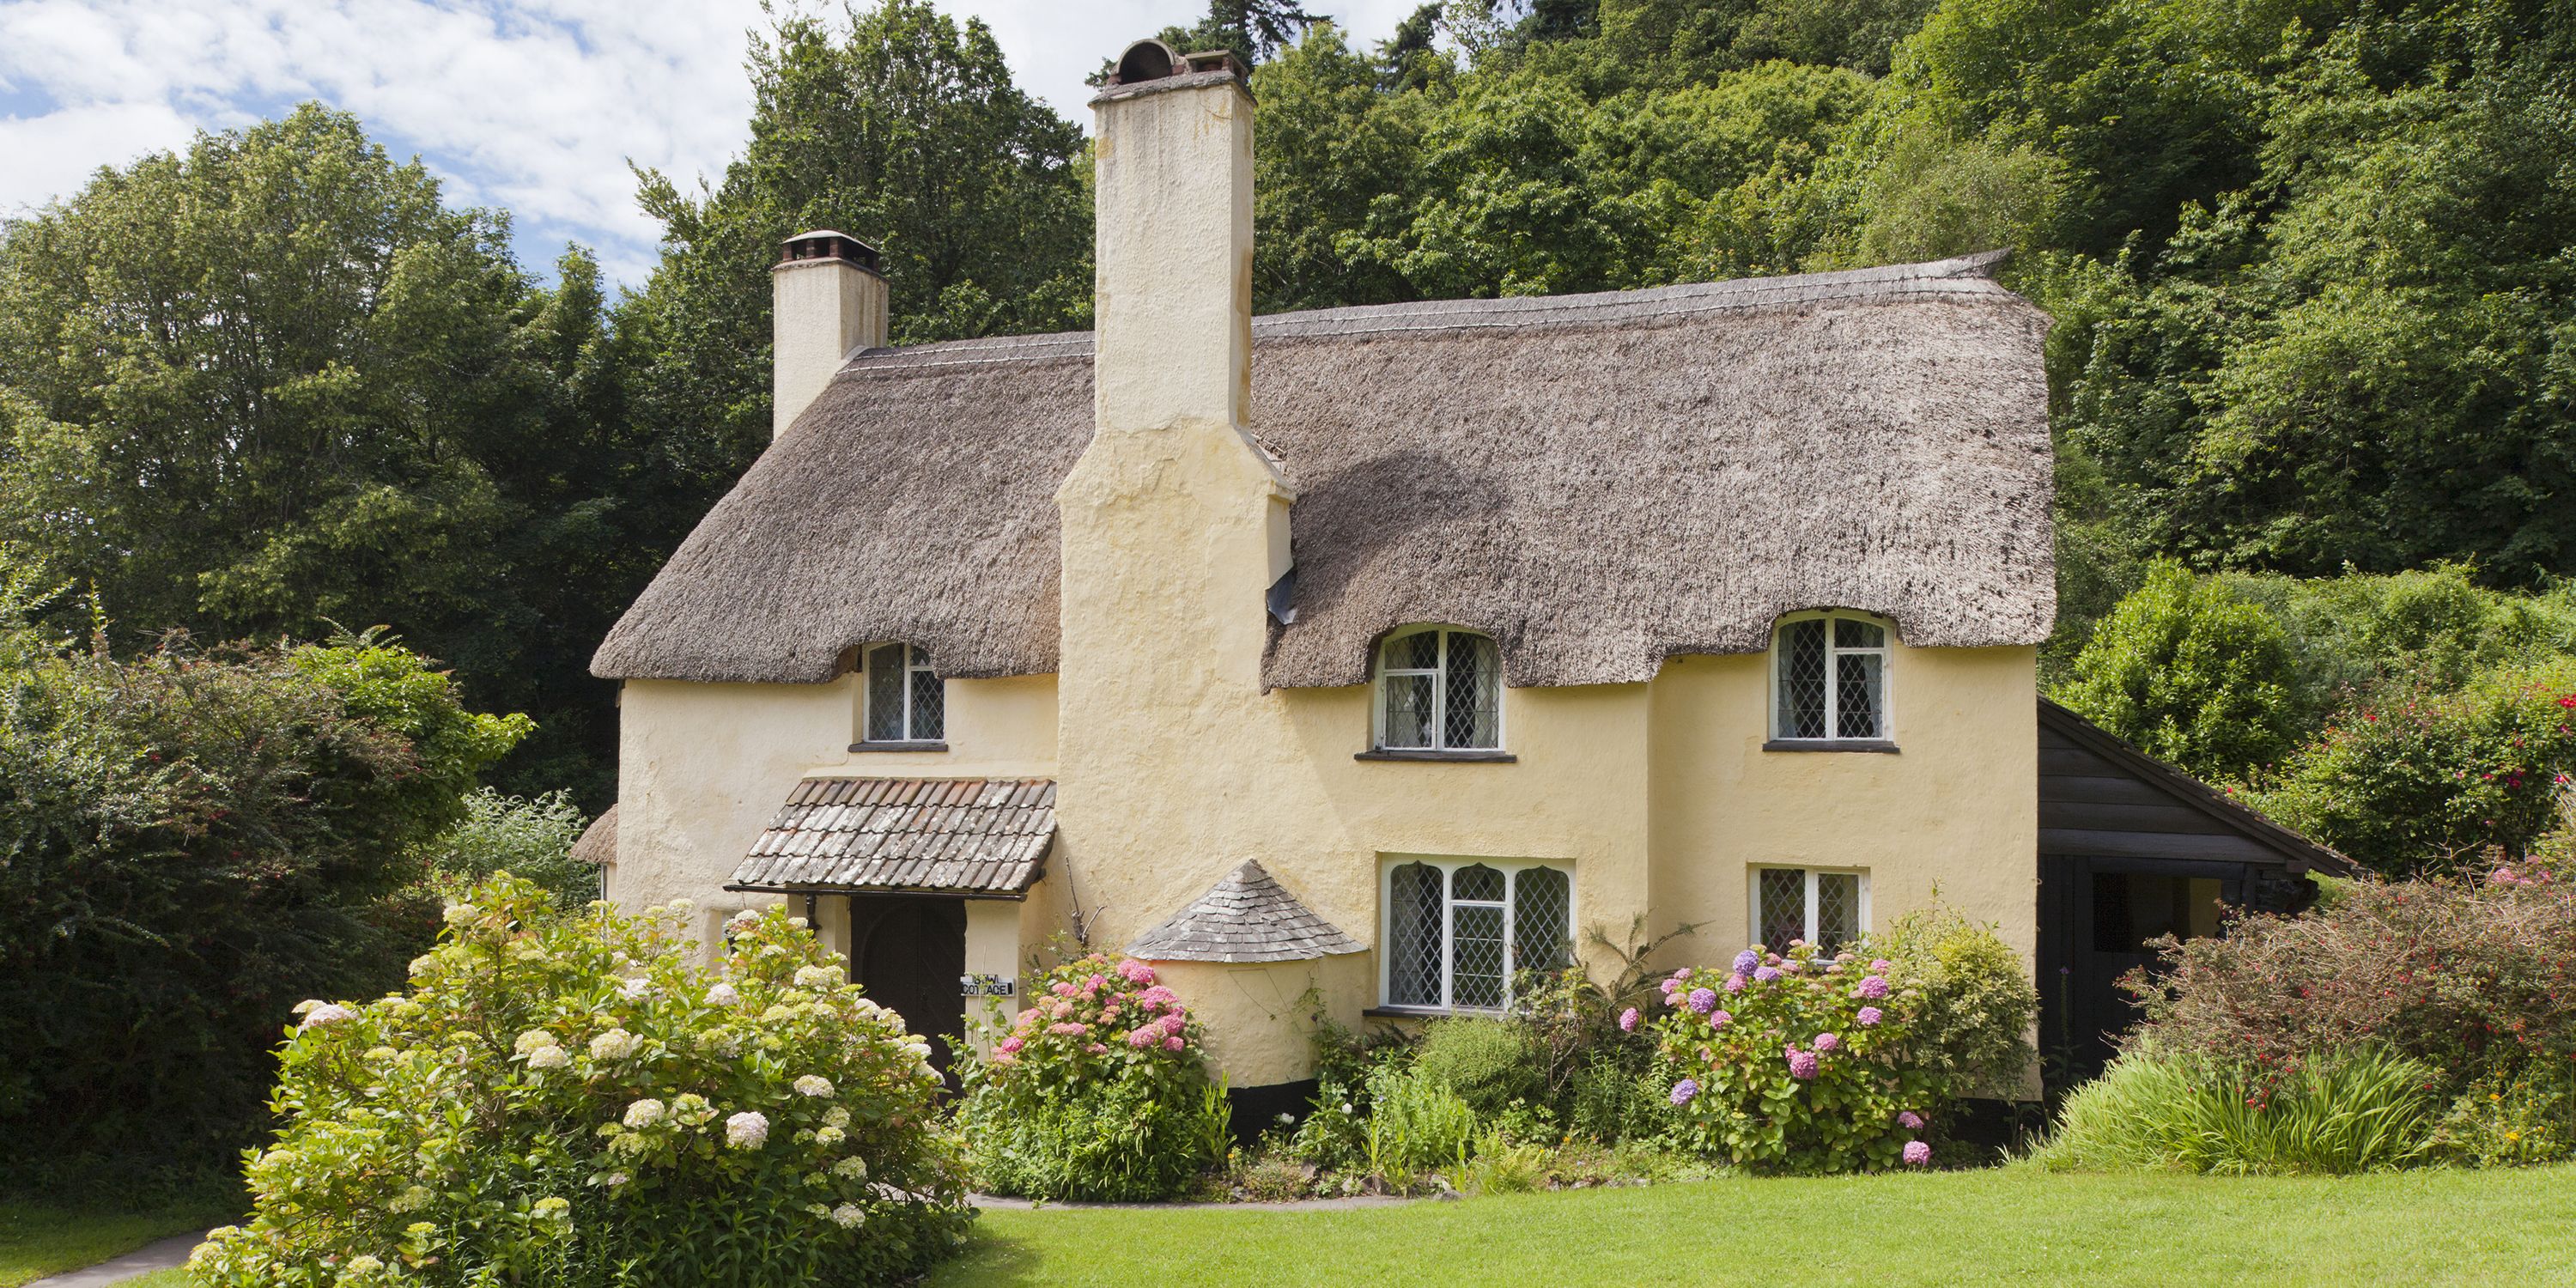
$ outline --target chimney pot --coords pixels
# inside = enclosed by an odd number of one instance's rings
[[[878,248],[837,230],[817,229],[785,239],[773,269],[773,436],[782,432],[817,398],[848,356],[857,351],[886,345],[889,337],[889,293]]]

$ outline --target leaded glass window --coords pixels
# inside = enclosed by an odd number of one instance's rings
[[[938,741],[944,739],[944,684],[921,651],[904,644],[880,644],[864,650],[862,737],[867,742]]]
[[[1754,874],[1754,920],[1759,940],[1772,951],[1785,951],[1791,940],[1803,940],[1817,944],[1826,952],[1836,952],[1866,931],[1866,873],[1795,868],[1759,868]]]
[[[1501,1010],[1511,1006],[1517,979],[1523,972],[1560,970],[1571,961],[1572,889],[1570,875],[1564,868],[1519,861],[1483,860],[1415,860],[1388,869],[1385,905],[1385,999],[1390,1006],[1430,1009]]]
[[[1857,615],[1830,613],[1787,620],[1779,626],[1775,651],[1775,738],[1786,740],[1882,740],[1889,737],[1886,680],[1888,629],[1880,622]]]
[[[1376,745],[1384,750],[1492,750],[1501,747],[1501,672],[1498,647],[1489,637],[1461,630],[1426,628],[1390,638],[1381,649]]]

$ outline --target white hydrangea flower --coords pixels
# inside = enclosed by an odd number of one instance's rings
[[[621,1028],[613,1028],[592,1038],[588,1047],[589,1053],[594,1060],[622,1060],[633,1054],[639,1044],[639,1039]]]
[[[369,1254],[360,1254],[351,1258],[342,1268],[344,1275],[360,1275],[373,1273],[384,1268],[381,1260]]]
[[[840,973],[829,967],[809,965],[798,969],[793,976],[795,985],[799,987],[812,988],[830,987],[837,982]]]
[[[706,994],[706,1000],[709,1005],[730,1007],[740,1003],[740,995],[731,983],[719,982],[711,987]]]
[[[864,1159],[854,1155],[841,1160],[833,1166],[832,1171],[834,1175],[853,1181],[864,1181],[869,1173]]]
[[[320,999],[307,999],[297,1004],[292,1008],[291,1013],[299,1017],[307,1014],[328,1004]]]
[[[685,897],[673,899],[668,906],[671,912],[684,917],[693,911],[696,906],[693,901]]]
[[[528,1055],[539,1049],[559,1044],[557,1038],[548,1031],[540,1029],[531,1029],[520,1034],[515,1041],[514,1048],[519,1055]]]
[[[624,1126],[634,1130],[643,1130],[660,1122],[667,1115],[667,1107],[661,1100],[650,1098],[643,1098],[635,1101],[628,1106],[623,1117]]]
[[[549,1045],[529,1053],[527,1057],[527,1066],[532,1069],[545,1070],[565,1067],[568,1062],[568,1055],[561,1046]]]
[[[348,1021],[356,1018],[356,1012],[335,1003],[326,1003],[307,1013],[298,1027],[299,1031]]]
[[[713,1118],[715,1110],[705,1097],[696,1093],[684,1093],[672,1099],[671,1113],[674,1120],[686,1126],[695,1127],[701,1126]]]
[[[864,1211],[854,1204],[844,1203],[831,1210],[830,1218],[835,1224],[845,1229],[853,1229],[863,1224],[865,1217]]]
[[[798,1077],[792,1085],[797,1093],[804,1096],[818,1098],[831,1096],[834,1092],[834,1087],[829,1079],[819,1075],[809,1074]]]
[[[398,1058],[399,1053],[396,1049],[389,1046],[379,1046],[368,1049],[364,1054],[366,1061],[378,1063],[388,1062]]]
[[[805,918],[801,917],[790,917],[787,922],[792,928],[799,929],[806,929],[808,924]]]
[[[622,997],[627,1000],[638,1000],[653,991],[650,981],[642,978],[628,978],[620,981],[619,990]]]
[[[836,1104],[828,1110],[824,1116],[824,1121],[828,1126],[846,1128],[850,1121],[851,1115],[847,1108]]]
[[[434,1192],[423,1185],[414,1184],[386,1203],[387,1210],[396,1213],[406,1213],[424,1209],[435,1197]]]
[[[549,1196],[539,1199],[533,1206],[533,1215],[540,1219],[547,1220],[568,1221],[570,1204],[568,1200],[557,1196]]]
[[[605,1187],[613,1189],[628,1184],[632,1178],[624,1171],[613,1171],[602,1177],[602,1183]]]
[[[817,1144],[828,1146],[837,1144],[846,1138],[846,1132],[841,1128],[827,1125],[816,1130],[814,1138]]]
[[[767,1140],[770,1125],[766,1116],[756,1111],[743,1111],[730,1116],[726,1122],[727,1143],[736,1149],[760,1149]]]
[[[744,909],[733,914],[725,920],[725,928],[728,933],[738,933],[755,927],[760,919],[760,914],[750,909]]]
[[[462,926],[471,922],[481,914],[481,910],[471,903],[460,902],[447,905],[443,912],[443,919],[449,926]]]

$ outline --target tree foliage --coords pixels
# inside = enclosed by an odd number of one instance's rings
[[[2091,640],[2075,660],[2073,680],[2054,694],[2060,702],[2152,755],[2202,776],[2239,780],[2288,751],[2297,721],[2291,705],[2293,663],[2287,635],[2271,615],[2217,581],[2200,579],[2179,565],[2165,561],[2150,571],[2144,584],[2095,627]]]
[[[383,637],[344,637],[324,645],[198,650],[180,635],[131,660],[47,636],[25,623],[26,594],[11,594],[7,663],[0,670],[0,1037],[0,1154],[29,1177],[76,1155],[148,1162],[213,1158],[246,1142],[258,1121],[275,1030],[299,996],[381,990],[399,981],[403,959],[428,936],[421,908],[401,896],[417,877],[408,852],[459,819],[473,778],[531,731],[527,717],[471,714],[450,679]]]

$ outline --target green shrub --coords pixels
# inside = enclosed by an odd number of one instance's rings
[[[2556,788],[2576,767],[2576,662],[2562,661],[2542,669],[2491,674],[2458,693],[2390,692],[2338,717],[2287,763],[2280,778],[2253,799],[2263,810],[2387,876],[2407,876],[2475,861],[2490,847],[2520,859],[2559,822]]]
[[[1990,929],[1936,905],[1902,914],[1884,932],[1869,937],[1867,950],[1896,964],[1897,975],[1917,990],[1909,1019],[1910,1061],[1928,1073],[1944,1095],[2020,1099],[2035,1054],[2028,1036],[2037,1014],[2038,998],[2024,961]]]
[[[451,907],[439,946],[412,964],[411,991],[364,1004],[308,1004],[284,1047],[277,1103],[286,1123],[274,1146],[250,1157],[255,1212],[246,1228],[218,1230],[191,1262],[198,1283],[246,1288],[347,1284],[889,1283],[907,1279],[959,1246],[971,1217],[953,1140],[937,1128],[928,1044],[846,982],[846,967],[778,909],[743,922],[712,970],[685,931],[686,907],[633,920],[600,905],[576,917],[558,913],[540,886],[502,875]]]
[[[1182,1003],[1145,963],[1091,954],[1038,975],[1031,988],[1033,1002],[1004,1030],[986,1026],[993,1050],[988,1060],[961,1053],[963,1096],[956,1113],[978,1180],[993,1192],[1057,1200],[1152,1201],[1177,1194],[1203,1167],[1222,1160],[1226,1135],[1224,1100],[1210,1095],[1196,1026]]]
[[[1493,1116],[1515,1101],[1538,1101],[1546,1090],[1546,1072],[1539,1043],[1527,1027],[1511,1020],[1455,1016],[1427,1024],[1413,1062],[1423,1075],[1451,1089],[1480,1116]]]
[[[2056,1170],[2164,1169],[2223,1174],[2349,1173],[2403,1166],[2424,1157],[2431,1146],[2436,1106],[2433,1069],[2379,1047],[2326,1054],[2273,1077],[2251,1075],[2207,1058],[2141,1047],[2121,1055],[2103,1075],[2070,1095],[2055,1133],[2035,1156],[2040,1165]]]
[[[77,1159],[84,1167],[218,1166],[258,1136],[274,1071],[268,1048],[289,1007],[305,996],[374,994],[399,983],[403,962],[432,939],[435,908],[412,897],[418,869],[405,856],[460,817],[475,775],[528,732],[527,719],[468,713],[451,681],[422,658],[372,635],[316,646],[196,650],[182,637],[132,659],[43,639],[22,625],[28,597],[11,589],[0,599],[0,963],[0,1171],[26,1182]]]
[[[1364,1165],[1368,1156],[1368,1118],[1361,1110],[1362,1096],[1330,1077],[1319,1080],[1319,1089],[1306,1116],[1298,1123],[1286,1146],[1291,1156],[1325,1171],[1346,1171]]]
[[[1501,1128],[1487,1128],[1476,1140],[1471,1156],[1459,1170],[1456,1188],[1471,1194],[1503,1194],[1532,1192],[1549,1181],[1555,1158],[1555,1152],[1540,1143],[1517,1141]]]
[[[2143,584],[2096,624],[2091,639],[2072,663],[2073,678],[2054,693],[2055,699],[2145,751],[2199,775],[2240,780],[2289,751],[2299,722],[2291,703],[2295,672],[2287,635],[2270,614],[2219,581],[2199,578],[2178,563],[2163,560],[2150,567]]]
[[[2473,1081],[2451,1103],[2434,1134],[2433,1153],[2443,1160],[2477,1166],[2521,1165],[2554,1162],[2576,1156],[2576,1074],[2567,1061],[2526,1060]]]
[[[1919,1136],[1945,1092],[1917,1056],[1912,1027],[1922,1008],[1925,988],[1886,960],[1864,962],[1851,951],[1829,957],[1801,940],[1785,956],[1747,947],[1723,970],[1685,968],[1664,981],[1663,1013],[1651,1021],[1668,1090],[1675,1139],[1696,1153],[1749,1169],[1806,1173],[1850,1171],[1929,1162],[1929,1147]]]
[[[1435,1170],[1463,1168],[1471,1155],[1478,1124],[1474,1110],[1447,1085],[1418,1070],[1387,1067],[1374,1071],[1369,1080],[1370,1112],[1366,1120],[1367,1162],[1370,1173],[1394,1183]]]
[[[601,897],[600,869],[570,856],[571,848],[586,826],[586,816],[563,790],[531,798],[510,797],[484,787],[464,797],[464,816],[419,849],[416,855],[435,881],[452,891],[504,870],[552,891],[560,908],[575,909]]]
[[[1632,1068],[1603,1059],[1582,1065],[1569,1082],[1561,1118],[1570,1134],[1606,1143],[1653,1136],[1664,1129],[1669,1116],[1668,1081],[1651,1068]]]

